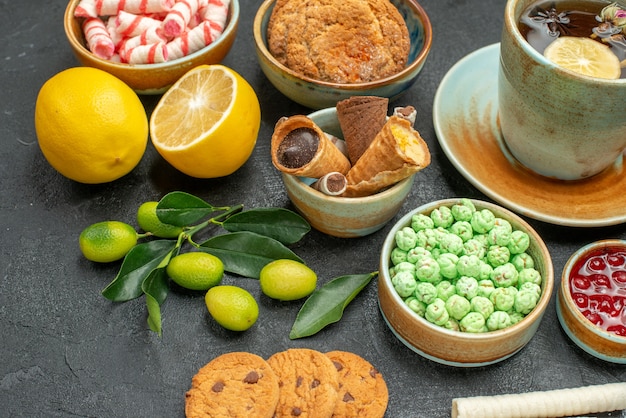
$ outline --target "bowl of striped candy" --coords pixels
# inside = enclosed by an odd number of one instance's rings
[[[198,65],[220,63],[229,52],[235,39],[239,21],[239,0],[102,0],[70,0],[64,14],[64,27],[67,39],[77,59],[82,65],[98,68],[110,73],[123,81],[139,94],[162,94],[185,73]]]

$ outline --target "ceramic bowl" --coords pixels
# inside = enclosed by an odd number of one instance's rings
[[[520,217],[508,210],[488,202],[472,200],[477,210],[489,209],[498,217],[509,221],[514,229],[521,230],[527,233],[530,239],[530,244],[527,253],[531,255],[542,278],[542,292],[535,308],[520,321],[504,329],[489,332],[473,333],[452,330],[433,324],[410,309],[394,289],[389,272],[391,266],[390,255],[395,245],[395,233],[405,227],[410,226],[413,215],[420,213],[428,215],[436,208],[445,205],[449,207],[460,202],[462,199],[447,199],[429,203],[409,212],[394,225],[385,239],[381,252],[378,285],[379,306],[383,317],[393,334],[410,349],[422,356],[438,363],[459,367],[475,367],[493,364],[511,357],[523,348],[531,339],[539,326],[550,300],[554,284],[553,268],[550,254],[542,239],[533,228]]]
[[[626,240],[610,239],[593,242],[579,249],[569,258],[562,273],[561,282],[557,295],[557,315],[564,331],[575,344],[588,353],[600,359],[610,362],[626,364],[626,335],[607,331],[605,327],[596,325],[593,321],[601,320],[608,326],[609,322],[614,325],[626,327],[626,257],[613,258],[615,266],[611,270],[624,272],[613,277],[608,276],[599,281],[593,279],[589,282],[576,277],[580,272],[585,276],[592,273],[606,274],[611,265],[606,258],[608,254],[616,252],[626,253]],[[593,268],[588,263],[583,266],[584,260],[593,260],[604,259],[604,266]],[[615,279],[621,276],[621,280]],[[592,319],[587,318],[586,314]]]
[[[376,81],[350,84],[344,84],[321,81],[309,78],[291,70],[278,62],[271,54],[268,49],[266,35],[268,23],[276,0],[265,0],[258,9],[253,25],[253,32],[256,48],[257,57],[262,70],[271,83],[283,94],[292,100],[307,107],[314,109],[320,109],[334,106],[339,101],[357,95],[366,95],[386,97],[392,100],[400,95],[413,85],[425,62],[431,47],[432,37],[432,26],[426,13],[416,0],[391,0],[405,20],[409,32],[411,44],[407,66],[401,72]]]
[[[98,68],[110,73],[123,81],[139,94],[160,94],[164,92],[185,73],[196,66],[204,64],[217,64],[227,55],[235,39],[239,22],[239,7],[238,0],[231,0],[227,23],[221,36],[214,42],[200,50],[181,58],[162,63],[134,65],[114,62],[100,58],[93,54],[87,49],[80,22],[73,14],[80,0],[70,0],[67,6],[64,17],[64,27],[66,36],[73,51],[78,60],[82,65]]]
[[[410,191],[414,181],[414,175],[383,191],[373,195],[364,197],[347,197],[329,196],[310,187],[313,179],[302,178],[282,172],[282,178],[289,198],[296,209],[315,229],[332,236],[344,238],[362,237],[377,231],[390,221],[399,211]],[[317,111],[307,116],[325,132],[343,139],[335,107]]]

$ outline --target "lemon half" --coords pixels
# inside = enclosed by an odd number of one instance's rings
[[[230,68],[220,65],[202,65],[191,70],[181,77],[160,99],[150,119],[151,140],[157,150],[164,159],[178,170],[190,176],[200,178],[213,178],[226,176],[236,171],[248,160],[255,146],[260,125],[260,107],[258,99],[253,89],[246,80]]]

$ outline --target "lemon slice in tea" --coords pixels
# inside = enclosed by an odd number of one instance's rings
[[[617,56],[611,52],[609,47],[601,43],[589,38],[566,36],[561,36],[551,43],[544,51],[544,56],[556,64],[571,71],[588,76],[606,79],[618,79],[621,73],[621,69],[619,60]]]

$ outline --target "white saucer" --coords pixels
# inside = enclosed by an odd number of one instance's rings
[[[577,181],[560,181],[541,176],[527,169],[511,156],[502,140],[497,112],[497,93],[499,54],[499,44],[492,44],[471,53],[456,63],[443,78],[434,98],[433,117],[435,129],[440,145],[451,162],[464,177],[483,193],[504,206],[522,215],[553,224],[568,226],[587,227],[614,225],[626,222],[626,174],[621,159],[605,171],[589,179]]]

